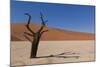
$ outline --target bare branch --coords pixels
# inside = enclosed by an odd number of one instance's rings
[[[34,30],[33,32],[29,26],[31,19],[31,15],[27,13],[24,14],[27,15],[29,17],[28,22],[26,25],[27,29],[33,34],[34,34]]]
[[[32,43],[32,41],[28,36],[24,35],[24,37]]]
[[[49,31],[47,30],[45,30],[41,32],[41,35],[45,32]]]
[[[42,23],[41,21],[41,25],[42,25],[38,31],[39,32],[41,32],[46,25],[45,23],[49,21],[47,20],[45,21],[43,17],[44,17],[42,13],[40,11],[40,16]]]
[[[44,16],[43,16],[42,12],[40,12],[40,16],[42,23],[40,23],[44,26],[46,26],[46,22],[48,22],[48,20],[44,20]]]
[[[40,11],[40,16],[42,23],[43,26],[45,26],[45,22],[43,18],[44,17],[42,13]]]
[[[31,19],[31,15],[29,13],[25,13],[25,16],[26,14],[29,18],[27,25],[28,24],[29,26]]]
[[[34,35],[27,32],[25,32],[23,33],[30,36],[34,36]]]

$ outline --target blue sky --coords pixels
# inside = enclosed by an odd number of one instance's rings
[[[40,17],[40,13],[41,11],[44,15],[46,20],[47,18],[48,22],[49,23],[47,23],[49,27],[58,28],[64,29],[65,30],[69,30],[83,32],[94,33],[95,16],[95,7],[93,6],[79,5],[63,4],[55,4],[45,3],[35,2],[31,2],[15,1],[11,1],[11,23],[26,23],[27,19],[27,16],[24,15],[24,13],[30,13],[32,16],[32,22],[36,23],[40,23],[41,22]]]

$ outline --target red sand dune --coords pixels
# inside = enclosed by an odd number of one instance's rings
[[[50,28],[47,27],[44,29],[48,29],[49,31],[44,33],[41,38],[41,40],[51,40],[49,41],[53,40],[57,40],[55,41],[60,40],[94,40],[95,39],[95,35],[90,33],[77,32],[73,31],[61,30],[62,29]],[[27,40],[24,36],[23,32],[26,32],[24,31],[29,32],[25,26],[25,24],[11,24],[11,41],[26,41]],[[31,26],[29,27],[31,27],[33,31],[37,31],[40,27],[40,25],[35,24],[31,24]]]

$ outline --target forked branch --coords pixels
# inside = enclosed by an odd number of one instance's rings
[[[27,29],[33,34],[35,34],[34,31],[33,32],[29,25],[31,20],[31,15],[29,13],[25,13],[25,16],[26,14],[29,18],[28,21],[26,25]]]
[[[48,20],[44,20],[44,17],[42,13],[40,11],[40,18],[42,22],[41,21],[41,26],[39,30],[37,31],[40,32],[41,32],[46,25],[46,22],[48,22]]]
[[[47,21],[48,23],[48,20],[44,20],[44,17],[42,13],[40,11],[40,16],[42,23],[42,24],[44,27]]]

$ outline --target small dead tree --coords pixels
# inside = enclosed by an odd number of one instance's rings
[[[28,13],[26,13],[24,14],[28,16],[28,21],[26,25],[25,25],[27,29],[30,33],[26,32],[24,32],[25,39],[26,37],[32,44],[31,49],[31,53],[30,58],[36,58],[38,47],[40,39],[43,33],[49,31],[47,30],[43,30],[45,26],[46,28],[46,24],[47,20],[45,22],[43,14],[40,12],[41,25],[40,29],[36,32],[33,31],[30,27],[31,18],[32,18],[30,14]],[[32,37],[32,41],[29,37],[29,36]]]

